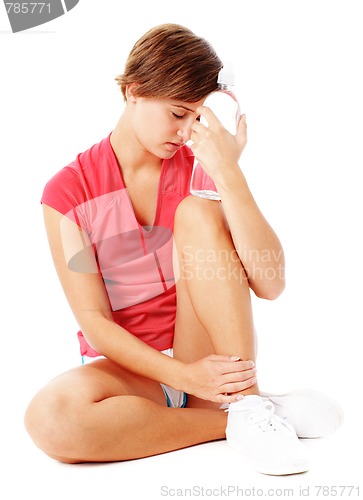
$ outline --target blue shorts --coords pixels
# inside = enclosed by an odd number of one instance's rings
[[[187,394],[184,392],[173,388],[165,384],[161,383],[161,386],[164,392],[167,402],[167,406],[173,408],[185,408],[187,401]],[[173,349],[171,348],[160,352],[173,358]]]
[[[167,404],[168,407],[175,408],[183,408],[186,406],[187,400],[187,395],[185,392],[177,390],[171,387],[161,383],[162,384],[160,384],[164,392],[166,398]]]
[[[164,393],[168,407],[175,408],[185,408],[187,401],[187,394],[184,392],[173,388],[165,384],[160,383],[162,389]],[[104,359],[104,356],[93,357],[93,358],[86,356],[82,356],[82,364],[87,364],[97,359]],[[171,348],[160,352],[169,356],[173,357],[173,349]]]

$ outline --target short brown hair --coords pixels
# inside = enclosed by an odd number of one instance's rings
[[[130,53],[126,63],[124,73],[115,78],[121,89],[124,99],[126,99],[126,85],[133,83],[138,84],[136,95],[140,97],[166,98],[190,102],[197,102],[218,88],[217,83],[218,74],[223,65],[212,46],[203,38],[196,35],[189,29],[177,24],[162,24],[151,29],[137,41]]]

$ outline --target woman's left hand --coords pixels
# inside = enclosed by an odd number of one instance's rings
[[[215,181],[219,174],[223,172],[225,168],[229,168],[238,164],[239,159],[247,142],[247,133],[246,116],[242,115],[239,122],[236,135],[233,135],[227,130],[223,126],[211,109],[204,105],[196,110],[198,114],[203,115],[208,123],[208,127],[199,122],[195,122],[192,127],[191,139],[193,142],[191,148],[195,156],[199,161],[208,175]]]

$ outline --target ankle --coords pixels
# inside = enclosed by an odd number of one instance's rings
[[[260,396],[260,391],[258,385],[259,384],[254,384],[254,385],[245,390],[240,392],[241,395],[243,396],[252,395],[256,395]]]

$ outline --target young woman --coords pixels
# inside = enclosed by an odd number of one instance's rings
[[[246,117],[242,116],[235,137],[225,130],[210,109],[203,107],[204,98],[217,89],[217,79],[222,63],[209,43],[181,25],[160,25],[144,35],[131,50],[123,75],[117,78],[126,104],[122,116],[111,134],[85,152],[51,179],[45,188],[42,199],[46,228],[55,265],[65,293],[80,327],[78,335],[83,359],[90,361],[57,377],[37,394],[28,407],[25,418],[26,426],[35,443],[51,457],[67,463],[125,460],[148,456],[227,437],[227,443],[247,456],[257,471],[270,474],[285,474],[305,471],[308,467],[307,452],[297,437],[312,437],[333,431],[340,423],[339,408],[329,399],[321,396],[318,402],[312,393],[296,393],[274,398],[260,395],[256,374],[256,353],[250,289],[260,298],[275,299],[284,289],[284,256],[280,242],[254,201],[238,162],[246,143]],[[194,154],[214,181],[222,203],[190,196],[189,187]],[[209,123],[208,129],[198,121],[202,113]],[[191,150],[185,143],[191,139]]]

